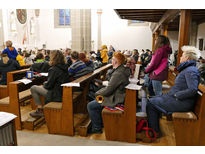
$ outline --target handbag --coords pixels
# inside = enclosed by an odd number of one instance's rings
[[[144,130],[145,132],[146,130],[146,137],[151,140],[154,141],[152,140],[156,140],[157,136],[155,131],[154,130],[154,129],[148,127],[148,121],[144,119],[141,119],[138,123],[137,121],[136,129],[137,134],[138,133],[142,133],[140,132]]]

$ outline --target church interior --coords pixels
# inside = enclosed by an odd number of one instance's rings
[[[204,125],[205,115],[204,107],[205,99],[205,83],[202,74],[198,86],[196,104],[191,112],[174,112],[170,115],[163,113],[159,119],[161,135],[158,139],[155,133],[151,133],[151,137],[154,134],[154,140],[144,140],[145,136],[150,139],[149,131],[144,135],[136,132],[140,120],[143,118],[147,119],[147,115],[138,115],[138,109],[143,109],[142,103],[144,99],[143,92],[147,93],[147,98],[152,98],[147,89],[145,84],[147,77],[146,69],[151,61],[152,56],[145,66],[143,56],[145,52],[154,54],[158,37],[162,35],[168,38],[172,53],[168,56],[167,67],[168,78],[161,82],[163,94],[167,93],[176,84],[175,81],[181,72],[177,72],[176,68],[180,65],[181,58],[183,55],[182,47],[186,45],[194,47],[199,53],[200,57],[196,63],[196,67],[203,73],[205,68],[201,69],[200,66],[205,65],[205,9],[112,9],[108,8],[96,9],[47,9],[16,9],[0,8],[0,50],[2,58],[0,58],[3,62],[3,52],[8,46],[8,40],[11,41],[12,46],[23,59],[23,65],[19,60],[20,68],[21,69],[7,72],[7,80],[6,84],[0,84],[0,124],[6,119],[4,113],[11,113],[11,117],[15,115],[8,123],[0,125],[0,144],[4,145],[33,146],[131,146],[205,146],[205,140]],[[30,113],[38,110],[31,88],[34,85],[44,85],[49,75],[46,71],[42,73],[34,70],[33,64],[38,63],[34,58],[28,64],[25,58],[37,57],[38,53],[43,53],[44,61],[39,63],[50,62],[45,58],[54,51],[63,53],[64,57],[68,56],[66,52],[70,52],[72,60],[73,50],[80,54],[84,52],[87,59],[97,59],[100,51],[102,59],[102,51],[104,45],[107,47],[108,61],[100,66],[95,68],[93,72],[80,77],[72,79],[69,83],[64,82],[61,86],[62,90],[61,103],[53,101],[47,104],[45,98],[40,97],[41,102],[44,102],[43,111],[45,115],[38,117],[32,117]],[[126,89],[123,110],[118,109],[113,112],[110,108],[102,110],[103,126],[101,133],[88,133],[92,126],[87,104],[92,100],[90,95],[91,82],[101,80],[102,84],[106,79],[110,69],[114,63],[112,59],[117,52],[122,53],[126,58],[126,62],[130,62],[129,66],[131,71],[131,57],[136,50],[139,58],[135,61],[134,66],[133,79],[130,83],[136,80],[135,85],[136,89]],[[3,79],[3,70],[0,62],[0,79]],[[112,50],[112,57],[108,56]],[[5,142],[11,140],[10,144]]]

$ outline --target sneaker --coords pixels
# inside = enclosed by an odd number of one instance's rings
[[[43,109],[41,108],[37,108],[35,112],[31,112],[30,115],[30,116],[35,117],[40,117],[44,116]]]
[[[102,134],[102,129],[101,128],[97,129],[95,128],[92,128],[88,129],[88,134]]]

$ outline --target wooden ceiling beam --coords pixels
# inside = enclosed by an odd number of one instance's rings
[[[161,16],[164,14],[162,13],[120,13],[121,16],[145,16],[150,15],[154,16],[157,15],[157,16]]]
[[[149,9],[114,9],[121,14],[122,13],[141,13],[145,12],[145,13],[149,12],[151,13],[158,12],[163,13],[167,10],[163,9],[151,9],[153,10]]]
[[[155,26],[151,27],[152,31],[152,33],[156,32],[160,27],[162,24],[167,24],[172,21],[179,15],[180,11],[179,9],[174,10],[176,9],[172,10],[167,10],[164,14],[160,20]]]

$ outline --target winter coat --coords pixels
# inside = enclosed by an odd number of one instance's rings
[[[106,47],[107,46],[102,46],[102,50],[100,52],[102,60],[102,63],[108,63],[108,60],[109,58],[107,53],[108,51]]]
[[[164,112],[183,112],[190,111],[193,109],[196,99],[197,89],[198,91],[199,80],[200,74],[196,67],[196,62],[194,61],[187,61],[185,62],[180,64],[177,68],[180,73],[178,75],[175,80],[175,84],[170,90],[167,94],[163,94],[163,95],[159,97],[155,97],[150,99],[150,103],[164,110],[166,111]]]
[[[9,58],[11,58],[15,60],[18,54],[18,53],[14,47],[8,47],[2,51],[2,54],[7,54]]]
[[[67,65],[58,64],[56,65],[51,67],[48,72],[48,80],[45,82],[44,83],[43,87],[48,90],[46,97],[46,103],[51,102],[62,102],[62,99],[63,87],[60,85],[67,82],[69,82],[69,77],[67,69]]]
[[[0,60],[0,73],[2,76],[1,80],[0,81],[0,85],[7,85],[7,72],[9,72],[21,69],[19,64],[16,60],[10,59],[9,59],[6,65],[5,63],[4,65],[3,60]]]
[[[152,55],[151,64],[146,68],[145,73],[149,73],[149,75],[150,79],[155,80],[159,80],[164,81],[162,80],[167,80],[168,76],[168,55],[172,53],[172,49],[168,46],[170,45],[166,45],[156,50],[154,54]]]
[[[16,58],[17,62],[18,61],[20,65],[21,66],[25,65],[25,63],[23,58],[19,53]]]
[[[104,87],[96,92],[96,96],[100,95],[104,97],[104,102],[103,100],[102,106],[106,106],[113,107],[117,105],[117,104],[121,104],[124,103],[125,98],[126,90],[125,86],[129,84],[129,79],[130,73],[129,69],[125,67],[122,65],[121,65],[115,69],[112,70],[114,71],[109,71],[112,73],[109,81],[108,86]]]
[[[48,62],[43,62],[41,63],[35,63],[31,65],[30,70],[38,73],[47,73],[51,66],[50,66]]]

